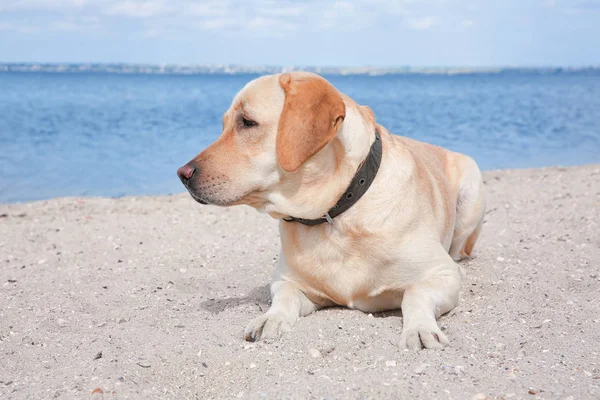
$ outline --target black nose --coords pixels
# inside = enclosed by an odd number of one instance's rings
[[[191,179],[194,174],[196,170],[196,167],[192,165],[188,164],[187,164],[177,169],[177,174],[182,182],[185,183],[190,179]]]

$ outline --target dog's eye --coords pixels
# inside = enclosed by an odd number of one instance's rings
[[[258,125],[258,123],[254,121],[248,119],[244,117],[242,117],[242,123],[244,127],[248,128],[253,127]]]

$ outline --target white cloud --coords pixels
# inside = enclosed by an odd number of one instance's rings
[[[138,18],[145,18],[169,15],[172,10],[166,3],[160,0],[150,0],[148,1],[130,1],[118,2],[104,11],[104,15],[110,15],[131,17]]]
[[[185,15],[191,16],[204,17],[212,17],[219,16],[223,17],[231,14],[231,10],[229,2],[224,1],[218,1],[216,2],[206,2],[199,4],[194,3],[183,6],[178,7],[181,13]]]
[[[439,22],[439,17],[427,16],[430,12],[455,0],[311,0],[301,2],[294,0],[79,0],[0,0],[0,11],[7,12],[10,20],[10,12],[26,13],[46,21],[40,26],[55,30],[77,30],[86,23],[85,19],[95,19],[96,31],[114,32],[114,27],[123,23],[114,17],[134,19],[144,21],[140,34],[147,36],[157,36],[161,32],[188,34],[198,30],[246,30],[250,32],[270,32],[281,35],[296,29],[312,31],[322,29],[332,29],[344,31],[355,31],[375,26],[384,19],[395,18],[406,21],[405,26],[410,29],[425,30]]]
[[[582,14],[592,12],[596,12],[600,11],[600,0],[545,0],[542,4],[543,8],[553,9],[557,9],[562,11],[568,14]]]
[[[461,21],[461,26],[464,28],[469,28],[473,26],[474,25],[474,21],[469,19],[465,19]]]
[[[47,24],[46,28],[51,31],[68,32],[79,32],[88,31],[86,32],[97,31],[99,30],[98,18],[94,17],[79,17],[77,18],[70,18],[57,21],[53,21]]]
[[[322,29],[330,29],[334,27],[342,27],[342,29],[346,29],[355,27],[361,24],[362,20],[362,17],[356,14],[356,7],[351,3],[347,1],[336,1],[328,7],[322,15],[319,27]],[[352,20],[353,24],[347,24]]]
[[[17,24],[5,22],[0,22],[0,31],[5,31],[14,32],[22,34],[26,34],[38,32],[40,29],[39,27],[26,24]]]
[[[89,18],[85,19],[77,20],[67,20],[55,21],[45,24],[35,24],[31,23],[19,24],[8,22],[0,22],[0,31],[13,32],[21,34],[31,34],[44,31],[65,32],[70,32],[91,31],[97,28],[94,20]]]
[[[215,18],[213,19],[207,19],[200,22],[199,26],[204,29],[214,30],[215,29],[221,29],[233,27],[238,25],[230,18]]]
[[[424,16],[426,17],[410,18],[407,21],[408,25],[411,29],[418,30],[426,30],[437,24],[439,22],[439,18],[435,16]]]
[[[160,27],[148,27],[143,31],[142,35],[147,38],[154,38],[159,37],[163,38],[169,36],[175,35],[180,32],[176,31],[178,30],[168,28]]]
[[[51,23],[48,27],[48,29],[54,31],[63,31],[72,32],[81,30],[81,26],[75,23],[66,21],[59,21]]]
[[[90,2],[90,0],[15,0],[2,0],[0,3],[0,12],[15,11],[54,11],[78,9],[84,6],[86,2]],[[107,1],[105,0],[91,0],[99,3]],[[115,0],[107,0],[111,2]]]
[[[595,1],[592,0],[579,2],[577,4],[569,5],[564,10],[569,14],[582,14],[596,12],[600,12],[600,1]]]
[[[279,20],[271,18],[257,17],[255,17],[248,22],[246,26],[251,29],[257,29],[273,27],[278,27],[278,28],[284,25]]]
[[[296,17],[301,15],[306,12],[307,8],[306,6],[301,6],[291,7],[283,6],[285,7],[280,7],[266,8],[261,11],[266,15],[274,16],[279,17]]]
[[[350,2],[346,1],[336,1],[334,4],[334,10],[343,13],[347,14],[349,13],[353,13],[355,9],[354,5]]]

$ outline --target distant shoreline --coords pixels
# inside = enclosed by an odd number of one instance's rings
[[[474,75],[478,74],[515,75],[555,75],[559,74],[594,75],[600,75],[600,66],[566,67],[407,67],[382,68],[378,67],[353,67],[273,66],[214,65],[128,64],[116,63],[112,64],[96,63],[0,63],[0,72],[36,72],[59,73],[98,73],[131,74],[174,75],[227,75],[250,74],[268,74],[293,71],[298,70],[309,71],[325,75],[365,75],[369,76],[392,75]]]

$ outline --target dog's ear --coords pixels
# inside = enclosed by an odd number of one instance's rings
[[[288,172],[295,172],[309,159],[319,151],[334,138],[346,115],[345,105],[342,98],[336,89],[323,78],[310,76],[294,77],[290,74],[284,74],[279,77],[279,82],[285,93],[285,100],[278,128],[276,143],[276,150],[278,162],[281,168]]]

